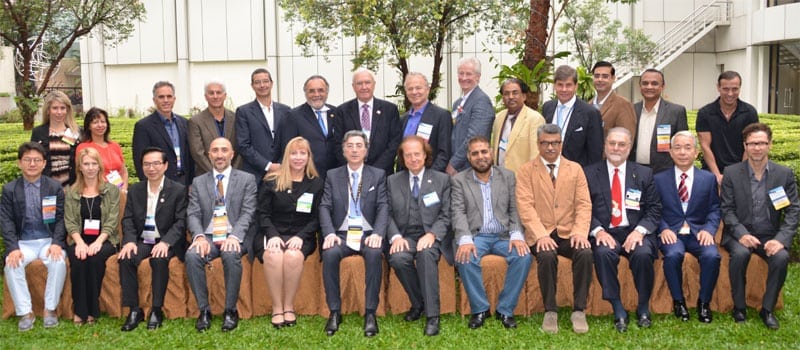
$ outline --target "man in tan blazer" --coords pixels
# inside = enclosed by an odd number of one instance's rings
[[[493,153],[496,157],[496,164],[509,170],[516,172],[521,165],[535,158],[538,154],[536,132],[538,127],[545,124],[544,118],[541,114],[525,105],[526,96],[530,90],[527,84],[514,77],[505,81],[501,86],[501,92],[506,109],[499,112],[496,116],[493,124],[491,144]]]
[[[235,113],[223,106],[227,98],[225,85],[220,82],[210,82],[205,85],[204,94],[208,107],[199,113],[191,117],[188,122],[188,139],[191,157],[193,158],[196,167],[194,175],[198,176],[210,171],[213,167],[207,152],[212,141],[219,137],[226,137],[233,145],[237,145],[235,137]],[[234,149],[235,154],[232,167],[239,169],[241,161],[238,153],[238,149]]]
[[[539,282],[546,313],[542,327],[545,332],[554,333],[558,331],[557,316],[556,291],[558,264],[558,254],[573,260],[573,312],[571,318],[573,329],[576,333],[588,333],[588,326],[584,310],[587,304],[587,296],[592,276],[592,252],[588,238],[592,211],[592,206],[587,182],[581,166],[561,156],[561,130],[556,124],[546,124],[537,129],[539,157],[522,165],[518,172],[516,188],[518,208],[521,222],[525,230],[525,238],[537,260]]]
[[[604,61],[598,61],[592,69],[593,84],[597,95],[589,102],[601,112],[604,135],[607,135],[609,130],[614,127],[623,127],[630,131],[632,135],[632,139],[635,139],[637,129],[636,126],[636,115],[632,103],[625,98],[616,94],[612,89],[616,79],[615,74],[615,69],[611,63]]]

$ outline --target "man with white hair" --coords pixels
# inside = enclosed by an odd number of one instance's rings
[[[451,143],[452,156],[445,171],[452,176],[459,172],[470,168],[466,153],[468,140],[476,136],[482,136],[486,139],[490,139],[495,113],[490,99],[478,86],[481,74],[481,63],[476,57],[468,57],[462,59],[459,63],[457,71],[458,82],[461,89],[461,96],[453,103],[452,114],[453,124]]]
[[[225,84],[217,81],[212,81],[205,84],[204,95],[208,105],[206,109],[195,115],[188,121],[188,138],[191,155],[195,163],[195,175],[199,176],[211,170],[212,166],[207,154],[211,141],[219,137],[224,137],[237,146],[235,134],[235,113],[224,106],[227,97]],[[238,155],[238,150],[234,149],[236,157],[232,163],[235,168],[240,168],[241,159]]]

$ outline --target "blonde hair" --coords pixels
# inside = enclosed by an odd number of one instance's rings
[[[98,172],[98,191],[101,184],[107,181],[106,180],[104,175],[104,167],[103,162],[99,153],[97,150],[91,147],[86,147],[79,152],[76,157],[76,181],[71,187],[71,191],[79,195],[86,185],[81,168],[82,160],[86,155],[97,161],[99,169]]]
[[[275,181],[275,191],[280,192],[290,190],[292,187],[291,169],[289,165],[291,153],[296,150],[303,149],[308,153],[308,161],[305,168],[305,175],[311,179],[318,177],[318,173],[313,162],[313,154],[311,150],[309,142],[304,137],[295,137],[288,142],[285,149],[280,169],[276,172],[267,175],[266,179],[269,181]]]
[[[58,90],[54,90],[45,95],[42,114],[43,114],[43,124],[50,124],[50,116],[49,114],[50,108],[55,101],[63,104],[66,106],[67,110],[66,116],[64,122],[66,126],[71,130],[73,134],[77,134],[80,130],[74,116],[71,102],[68,96],[64,93]]]

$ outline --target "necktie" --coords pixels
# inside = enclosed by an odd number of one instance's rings
[[[620,225],[622,221],[622,205],[622,192],[621,185],[618,173],[619,173],[619,169],[615,167],[614,174],[611,188],[612,202],[612,209],[611,226],[615,227]]]
[[[550,178],[554,187],[555,187],[556,179],[555,175],[554,174],[554,170],[556,166],[555,164],[549,163],[551,164],[547,164],[549,171]]]
[[[224,178],[224,174],[218,174],[217,176],[216,174],[217,182],[216,186],[217,194],[217,198],[216,198],[219,203],[224,203],[224,188],[222,180]]]
[[[370,120],[369,105],[365,103],[362,107],[361,120],[362,129],[367,130],[371,130],[371,124]]]
[[[352,180],[351,186],[350,207],[350,216],[355,217],[360,216],[360,212],[358,206],[358,202],[357,204],[359,193],[358,195],[359,180],[358,182],[359,175],[356,171],[351,174]]]
[[[418,199],[419,191],[419,185],[418,180],[419,180],[418,176],[413,176],[412,196],[414,199]]]
[[[318,122],[322,131],[323,135],[327,136],[327,129],[326,129],[322,114],[323,113],[319,110],[318,110],[314,112],[316,113]]]
[[[564,111],[566,107],[566,105],[561,104],[558,106],[557,117],[557,124],[563,131],[564,127],[564,121],[565,115]]]
[[[682,179],[681,180],[678,186],[678,192],[681,202],[684,203],[688,202],[689,196],[688,190],[686,185],[685,182],[686,178],[688,177],[686,173],[682,173],[680,177]]]

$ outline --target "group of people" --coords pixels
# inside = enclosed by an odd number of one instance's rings
[[[730,275],[736,322],[746,321],[745,272],[752,252],[766,258],[769,268],[760,316],[768,328],[779,328],[773,309],[786,276],[789,251],[800,211],[793,172],[767,159],[773,136],[769,127],[759,122],[754,108],[738,98],[742,78],[735,72],[722,72],[717,83],[720,97],[697,113],[697,138],[688,129],[685,108],[663,99],[664,73],[648,68],[639,79],[643,101],[635,105],[613,92],[614,66],[600,61],[591,69],[597,95],[587,103],[576,98],[577,74],[574,68],[560,65],[554,74],[556,98],[543,104],[542,114],[524,105],[530,87],[516,79],[508,79],[499,88],[505,108],[496,114],[489,97],[480,89],[481,65],[476,58],[464,58],[456,70],[461,93],[449,112],[428,100],[430,86],[424,74],[409,72],[403,84],[410,107],[401,117],[395,104],[374,97],[375,77],[369,70],[359,69],[352,76],[355,98],[337,107],[327,103],[329,84],[321,75],[310,76],[303,85],[306,102],[292,109],[271,99],[274,82],[268,70],[256,69],[250,76],[256,99],[233,112],[225,108],[226,85],[213,81],[204,86],[208,108],[188,120],[174,113],[175,91],[171,82],[156,82],[152,93],[156,111],[136,123],[133,135],[133,159],[139,182],[129,186],[117,144],[108,139],[108,114],[94,107],[86,115],[83,131],[72,120],[69,101],[54,93],[45,100],[43,125],[35,129],[31,141],[20,146],[18,157],[23,176],[3,186],[0,221],[7,250],[6,275],[22,331],[32,328],[34,319],[23,267],[38,258],[48,267],[44,317],[45,328],[59,323],[55,311],[66,274],[63,249],[70,260],[76,323],[90,323],[99,316],[98,298],[107,257],[118,254],[123,305],[131,310],[121,329],[130,332],[146,319],[148,330],[161,326],[163,304],[173,255],[185,262],[189,283],[198,305],[197,331],[209,330],[212,320],[206,284],[206,266],[219,256],[222,262],[226,292],[222,331],[231,331],[239,325],[237,306],[244,254],[262,261],[272,303],[271,323],[275,328],[292,327],[297,321],[294,302],[306,260],[319,246],[329,317],[324,330],[332,337],[342,324],[339,264],[346,256],[361,255],[365,261],[365,337],[378,335],[378,307],[384,256],[397,275],[412,305],[403,318],[411,323],[425,316],[424,335],[440,333],[438,268],[441,257],[456,266],[470,303],[469,328],[479,328],[492,316],[482,277],[480,259],[489,253],[503,257],[509,265],[494,316],[507,328],[517,328],[514,312],[534,257],[545,310],[543,331],[558,332],[556,295],[558,255],[572,259],[573,302],[570,320],[575,333],[589,332],[585,311],[593,269],[614,312],[616,330],[626,332],[630,318],[621,301],[617,267],[621,255],[629,259],[638,295],[637,326],[651,327],[649,301],[654,282],[653,263],[661,249],[665,276],[674,302],[674,315],[685,321],[691,318],[682,289],[682,264],[685,251],[697,256],[701,266],[698,320],[712,322],[710,304],[721,261],[714,239],[722,220],[725,228],[721,242],[731,255]],[[152,272],[152,306],[147,317],[138,302],[137,266],[148,257]],[[120,191],[128,193],[118,233]],[[705,170],[693,167],[701,148]]]

